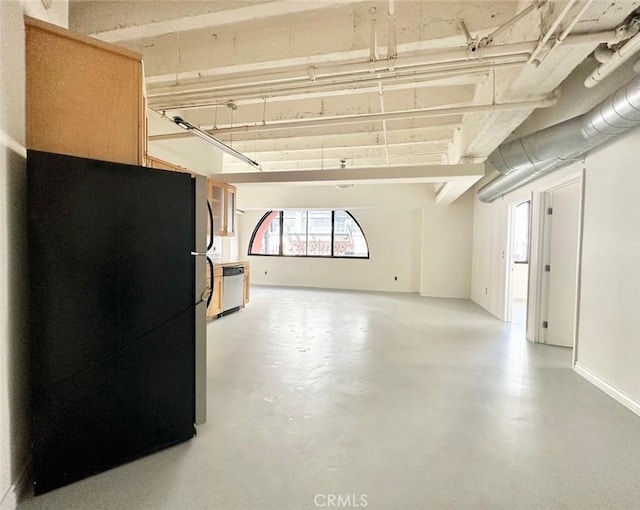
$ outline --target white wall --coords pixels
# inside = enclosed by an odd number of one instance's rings
[[[172,140],[148,141],[148,153],[152,156],[186,168],[202,175],[210,175],[222,172],[223,166],[223,152],[219,149],[194,135],[188,137]],[[149,135],[163,134],[172,132],[184,134],[184,130],[175,125],[172,121],[149,109],[147,113]],[[185,112],[185,119],[190,120],[188,112]]]
[[[640,146],[640,130],[636,129],[608,147],[588,157],[586,163],[584,220],[577,362],[606,383],[632,399],[640,407],[640,287],[640,201],[637,194],[640,189],[640,173],[638,165],[638,150]]]
[[[351,211],[363,230],[369,246],[370,259],[306,258],[250,256],[252,283],[362,290],[409,292],[419,291],[421,236],[421,211],[417,209],[360,209]],[[248,211],[242,217],[241,253],[247,254],[250,237],[257,223],[266,211]]]
[[[504,301],[505,269],[503,252],[506,248],[508,205],[529,197],[532,190],[544,190],[585,167],[585,183],[581,281],[577,346],[577,364],[591,374],[591,380],[603,382],[614,393],[625,395],[640,410],[640,319],[637,312],[640,308],[640,234],[640,202],[637,197],[640,181],[637,162],[638,147],[640,147],[640,130],[636,129],[613,143],[590,154],[584,159],[509,194],[491,204],[475,203],[473,239],[472,290],[470,298],[499,318],[504,319]]]
[[[449,206],[436,206],[433,188],[427,184],[358,185],[345,189],[338,189],[333,186],[238,186],[238,207],[247,211],[241,221],[240,259],[247,251],[249,238],[262,214],[269,210],[288,208],[329,208],[349,210],[361,225],[369,244],[370,260],[351,260],[306,258],[302,259],[266,257],[251,257],[251,275],[253,283],[407,292],[419,292],[425,296],[468,298],[470,290],[471,244],[473,201],[470,193]]]
[[[472,242],[473,194],[468,192],[451,205],[425,208],[423,224],[422,273],[420,294],[424,296],[455,298],[470,298],[470,293]]]
[[[362,184],[343,189],[339,189],[334,186],[326,185],[238,185],[237,208],[244,210],[269,210],[281,208],[299,208],[304,209],[323,208],[332,209],[342,208],[346,209],[373,208],[414,208],[431,207],[435,206],[433,188],[426,184],[392,184],[388,185],[376,184]]]
[[[23,13],[67,27],[68,5],[66,1],[54,0],[50,10],[45,10],[41,1],[19,1],[1,0],[0,5],[0,231],[2,235],[0,242],[0,509],[4,510],[15,506],[16,499],[15,488],[28,463],[30,438],[29,427],[27,336],[27,297],[26,180],[25,117],[25,58]]]
[[[246,250],[243,252],[240,251],[241,224],[240,215],[236,212],[236,222],[235,224],[236,236],[216,236],[212,248],[209,253],[209,256],[213,262],[229,262],[246,261]]]
[[[528,264],[522,263],[513,264],[512,279],[512,298],[518,300],[527,300],[528,284]]]

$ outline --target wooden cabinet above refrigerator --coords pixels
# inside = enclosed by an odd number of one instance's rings
[[[25,16],[26,48],[26,102],[27,148],[36,150],[143,166],[146,144],[146,109],[144,93],[144,78],[141,54]]]

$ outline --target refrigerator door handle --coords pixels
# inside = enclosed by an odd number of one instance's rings
[[[214,225],[214,221],[212,208],[210,204],[209,200],[206,201],[209,219],[210,233],[209,240],[206,251],[208,251],[213,247],[214,241],[214,231],[215,233]]]
[[[210,272],[210,280],[208,288],[209,288],[209,296],[207,297],[206,304],[208,308],[213,296],[215,282],[214,277],[214,265],[211,259],[207,256],[207,262],[209,266]]]

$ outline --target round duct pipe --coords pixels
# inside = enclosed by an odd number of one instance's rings
[[[584,114],[516,140],[500,145],[487,159],[502,175],[485,185],[478,191],[477,196],[480,201],[487,203],[573,161],[579,156],[640,124],[640,75],[636,77]]]

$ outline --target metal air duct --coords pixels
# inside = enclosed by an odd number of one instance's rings
[[[497,198],[573,161],[577,157],[640,124],[640,76],[636,76],[631,81],[584,114],[513,141],[501,144],[489,157],[488,161],[502,174],[481,188],[477,194],[478,199],[488,204]]]

